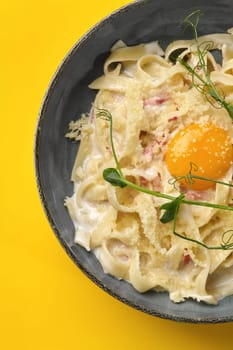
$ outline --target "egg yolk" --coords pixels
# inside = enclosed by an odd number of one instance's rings
[[[188,174],[192,163],[197,168],[192,171],[193,176],[194,175],[215,179],[221,178],[231,166],[233,157],[233,150],[231,141],[226,131],[211,123],[206,123],[204,124],[191,124],[176,133],[169,143],[165,156],[165,161],[169,171],[174,177],[184,176]],[[204,190],[213,186],[214,182],[197,179],[193,179],[192,190]],[[183,180],[182,185],[188,187],[189,185]]]

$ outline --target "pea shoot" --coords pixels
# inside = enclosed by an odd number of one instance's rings
[[[217,88],[211,80],[210,75],[207,68],[207,60],[206,56],[209,50],[213,47],[213,43],[210,41],[200,43],[199,41],[197,29],[200,17],[203,13],[199,10],[193,12],[186,17],[183,22],[187,26],[191,26],[194,35],[194,39],[196,46],[195,48],[196,52],[191,52],[197,55],[198,59],[198,64],[193,68],[188,62],[185,58],[178,58],[178,62],[191,74],[192,78],[192,83],[194,87],[204,95],[205,95],[209,102],[213,104],[216,108],[225,108],[225,109],[232,120],[233,118],[233,105],[229,102],[226,101],[224,96],[221,90]],[[218,104],[214,104],[215,101]]]
[[[104,179],[113,186],[123,188],[127,186],[135,190],[146,194],[165,199],[168,201],[161,205],[160,209],[162,213],[160,220],[163,224],[173,221],[173,234],[180,238],[194,243],[207,249],[226,250],[233,249],[233,229],[223,232],[221,244],[214,246],[210,246],[201,241],[192,238],[177,232],[176,230],[178,217],[180,208],[182,204],[190,205],[213,208],[222,210],[233,211],[233,207],[229,205],[225,205],[212,203],[201,201],[188,200],[185,196],[185,193],[181,192],[177,197],[160,192],[148,189],[128,180],[124,175],[118,159],[114,144],[113,135],[113,119],[111,113],[105,109],[98,109],[97,113],[97,117],[109,122],[110,143],[115,164],[115,167],[104,169],[103,174]],[[182,179],[186,179],[189,184],[196,178],[217,183],[219,183],[224,186],[233,187],[233,185],[228,183],[208,178],[196,176],[192,173],[195,165],[191,164],[189,173],[182,177]],[[180,180],[180,177],[173,179],[173,184]]]

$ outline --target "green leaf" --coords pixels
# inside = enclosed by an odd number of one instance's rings
[[[103,172],[103,178],[112,185],[115,186],[120,187],[122,188],[127,186],[124,181],[120,174],[117,170],[118,169],[112,168],[105,168]]]
[[[175,218],[177,214],[184,195],[182,194],[173,200],[164,204],[159,208],[166,211],[164,213],[160,220],[162,223],[167,223],[175,219]]]

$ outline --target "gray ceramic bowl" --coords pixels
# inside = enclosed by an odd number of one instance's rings
[[[71,171],[78,145],[67,140],[64,136],[69,122],[90,109],[95,93],[87,88],[88,84],[102,73],[103,63],[111,47],[120,38],[129,45],[158,39],[164,48],[171,40],[192,36],[187,32],[183,32],[178,24],[188,14],[197,9],[201,9],[205,14],[202,18],[199,27],[199,34],[222,32],[233,26],[233,2],[229,0],[168,0],[143,0],[132,3],[109,16],[99,23],[82,38],[65,58],[52,81],[44,100],[38,123],[35,150],[35,156],[37,180],[40,194],[48,219],[57,237],[68,254],[82,271],[99,286],[115,297],[133,307],[152,315],[173,320],[200,323],[211,323],[233,321],[233,297],[228,297],[221,301],[218,306],[210,306],[192,301],[176,304],[169,300],[167,293],[150,292],[143,294],[139,294],[127,283],[116,279],[104,273],[93,254],[87,252],[73,242],[73,225],[64,205],[64,198],[72,193],[73,188],[70,178]]]

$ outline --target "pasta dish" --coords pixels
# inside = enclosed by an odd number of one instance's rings
[[[82,139],[72,172],[72,180],[74,184],[74,194],[65,203],[75,226],[75,242],[89,251],[93,251],[106,273],[127,281],[138,291],[142,293],[151,290],[168,292],[171,300],[177,303],[189,298],[212,304],[233,293],[233,259],[232,240],[233,220],[232,161],[233,127],[230,115],[233,99],[233,36],[230,29],[227,33],[202,35],[196,40],[178,40],[170,43],[164,51],[157,41],[128,47],[120,40],[113,48],[103,67],[104,74],[90,84],[90,88],[98,91],[89,115],[84,115],[77,121],[71,122],[68,137]],[[103,177],[105,169],[116,169],[114,176],[119,179],[119,186]],[[221,60],[217,59],[216,52],[221,53]],[[222,100],[214,95],[214,91],[221,96]],[[170,210],[176,206],[175,214]],[[208,83],[217,91],[211,90]]]

